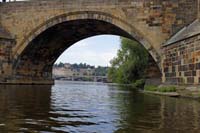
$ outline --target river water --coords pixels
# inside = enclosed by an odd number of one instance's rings
[[[198,101],[186,99],[163,97],[139,93],[135,90],[125,87],[110,86],[105,84],[58,81],[52,86],[0,86],[0,133],[12,133],[19,132],[32,133],[36,132],[45,133],[67,133],[65,132],[75,133],[138,133],[142,132],[147,133],[152,133],[156,132],[161,133],[187,133],[200,132],[200,102]]]

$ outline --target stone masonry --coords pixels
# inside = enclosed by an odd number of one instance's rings
[[[191,76],[187,76],[187,79],[178,77],[178,74],[173,72],[179,70],[173,67],[181,66],[188,63],[182,62],[178,65],[174,65],[174,59],[183,58],[182,55],[173,56],[170,54],[175,52],[174,47],[178,47],[188,40],[188,37],[180,40],[180,36],[176,35],[176,33],[183,30],[183,28],[198,20],[199,12],[198,0],[31,0],[31,1],[3,3],[0,3],[0,29],[2,29],[0,40],[0,83],[34,84],[49,83],[53,83],[52,78],[52,66],[62,52],[75,43],[88,37],[104,34],[110,34],[122,36],[136,40],[147,49],[153,60],[150,66],[156,66],[150,70],[157,71],[156,78],[162,71],[162,76],[163,82],[182,83],[197,83],[198,73],[196,70],[196,77]],[[184,75],[192,75],[189,71],[188,73],[184,73]],[[177,80],[183,80],[183,82],[177,82]],[[190,35],[189,40],[193,38]]]
[[[186,27],[171,39],[169,44],[163,47],[163,56],[164,54],[163,61],[163,80],[165,83],[172,84],[179,84],[196,85],[200,84],[200,33],[200,22],[198,21],[197,21]]]

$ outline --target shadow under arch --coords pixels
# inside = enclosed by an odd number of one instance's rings
[[[94,11],[76,11],[78,12],[73,12],[65,14],[60,15],[52,18],[43,23],[30,32],[27,36],[25,36],[23,40],[14,50],[14,57],[16,58],[21,55],[21,54],[28,44],[35,38],[43,32],[49,28],[50,28],[60,23],[66,22],[69,21],[76,20],[89,19],[102,21],[107,22],[116,26],[120,28],[129,34],[129,38],[128,36],[127,38],[133,39],[137,41],[145,47],[149,52],[155,61],[158,62],[159,58],[159,55],[153,47],[149,40],[146,39],[143,34],[138,31],[137,29],[127,22],[117,17],[107,13]]]
[[[14,79],[16,80],[20,79],[24,79],[28,80],[32,82],[37,81],[44,82],[44,80],[51,81],[52,73],[52,67],[54,63],[61,54],[69,47],[75,43],[83,39],[94,36],[99,35],[108,34],[122,36],[127,38],[136,40],[145,47],[150,54],[160,70],[161,72],[159,61],[159,55],[150,43],[144,37],[141,33],[140,33],[130,24],[114,16],[105,13],[99,12],[94,12],[88,11],[86,12],[75,12],[54,17],[43,24],[39,26],[27,35],[19,46],[14,49],[14,56],[13,54],[14,59],[13,72],[15,76]]]

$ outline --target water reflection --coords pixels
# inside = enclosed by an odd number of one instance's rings
[[[32,128],[36,128],[33,126],[35,122],[38,127],[43,128],[39,123],[41,123],[46,120],[46,115],[50,110],[50,104],[51,98],[50,100],[51,94],[51,86],[0,86],[0,122],[3,126],[0,126],[0,131],[11,132],[21,131],[24,130],[29,129],[27,130],[32,131]]]
[[[112,97],[117,101],[116,106],[117,108],[115,109],[119,111],[119,113],[120,119],[117,130],[115,131],[116,133],[127,132],[133,133],[134,132],[138,133],[140,131],[144,131],[149,132],[152,130],[157,129],[155,130],[159,129],[161,121],[160,115],[158,114],[160,109],[160,101],[159,97],[154,97],[140,93],[139,93],[135,90],[133,91],[132,89],[125,87],[127,88],[121,88],[119,89],[123,92],[125,89],[126,91],[126,93],[120,93],[116,92],[116,94],[112,94]]]
[[[160,132],[164,133],[173,132],[198,132],[200,129],[200,102],[193,100],[164,97],[143,94],[126,87],[124,88],[114,86],[110,86],[102,84],[63,82],[58,82],[53,86],[0,86],[0,133],[25,132],[83,132],[87,133],[94,132],[104,132],[108,133],[113,132],[117,133],[152,132]]]
[[[134,91],[130,91],[127,95],[122,94],[114,95],[118,102],[116,103],[118,106],[117,110],[120,111],[120,123],[118,129],[114,132],[118,133],[125,132],[135,133],[142,132],[148,132],[152,133],[157,132],[167,133],[171,132],[175,133],[176,132],[186,133],[191,132],[200,132],[200,103],[199,101],[180,98],[176,98],[162,97],[153,95],[138,93]]]

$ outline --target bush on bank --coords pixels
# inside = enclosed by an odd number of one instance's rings
[[[115,83],[124,84],[129,84],[137,86],[141,86],[145,83],[142,82],[144,81],[139,79],[145,79],[145,71],[147,67],[148,63],[148,59],[149,55],[146,49],[141,45],[137,42],[126,38],[121,38],[121,47],[118,51],[117,56],[111,60],[111,66],[108,71],[108,76],[109,80]]]
[[[144,88],[145,82],[145,80],[143,79],[138,79],[140,80],[136,80],[133,84],[132,82],[132,87],[135,88],[140,88],[140,89]]]

